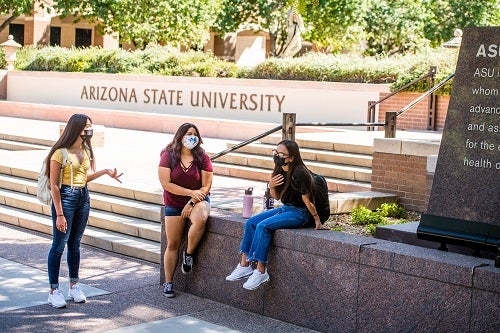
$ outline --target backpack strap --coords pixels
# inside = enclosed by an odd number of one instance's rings
[[[68,164],[69,162],[70,166],[70,174],[71,188],[73,188],[73,172],[72,163],[69,159],[68,156],[68,152],[67,148],[61,148],[62,156],[63,157],[62,160],[60,177],[59,182],[59,188],[61,187],[62,183],[63,171],[67,163]]]

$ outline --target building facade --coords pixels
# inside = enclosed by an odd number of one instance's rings
[[[91,24],[82,19],[75,23],[75,17],[71,16],[63,19],[41,7],[35,3],[34,13],[33,16],[19,16],[12,21],[6,29],[0,31],[0,41],[6,41],[9,35],[13,36],[15,41],[23,46],[31,45],[36,46],[45,45],[67,47],[82,47],[97,46],[108,49],[118,48],[119,44],[118,35],[101,35],[97,30],[95,24]],[[0,22],[5,22],[10,15],[0,16]]]

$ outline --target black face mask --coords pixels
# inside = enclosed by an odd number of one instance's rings
[[[276,166],[279,167],[285,166],[289,164],[285,162],[285,158],[284,157],[280,157],[277,155],[273,155],[273,160]]]
[[[91,137],[92,139],[93,133],[93,129],[86,129],[85,131],[84,129],[84,134],[79,136],[83,139],[82,140],[86,141],[90,141]]]

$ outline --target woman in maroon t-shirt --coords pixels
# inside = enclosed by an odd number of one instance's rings
[[[179,127],[172,141],[161,152],[158,174],[160,182],[164,190],[165,218],[165,226],[167,242],[164,258],[165,281],[163,294],[167,297],[175,297],[172,284],[174,272],[177,265],[178,253],[187,219],[191,222],[187,237],[187,246],[183,253],[183,261],[181,267],[182,272],[186,274],[191,272],[193,264],[193,255],[205,231],[205,227],[210,211],[210,205],[209,192],[212,184],[213,170],[210,158],[201,146],[203,142],[197,127],[190,123],[185,123]]]

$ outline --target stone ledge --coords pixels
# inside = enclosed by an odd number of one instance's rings
[[[207,227],[207,231],[196,255],[193,273],[184,276],[177,268],[174,280],[175,289],[320,331],[347,332],[388,331],[407,331],[409,326],[414,331],[435,331],[439,324],[439,330],[454,332],[494,332],[498,327],[496,306],[484,307],[483,304],[498,304],[500,297],[500,269],[495,268],[493,260],[483,259],[372,238],[331,231],[316,231],[311,228],[286,230],[278,230],[274,236],[268,264],[271,282],[254,291],[247,291],[242,288],[243,281],[233,282],[225,281],[225,277],[233,270],[239,259],[238,251],[242,236],[245,220],[237,213],[213,209]],[[162,254],[167,243],[162,231]],[[161,283],[164,277],[161,264]]]
[[[428,140],[424,141],[423,140],[407,139],[387,139],[375,138],[373,148],[374,152],[393,154],[400,155],[425,156],[438,154],[440,145],[440,141],[433,141],[429,142]]]

